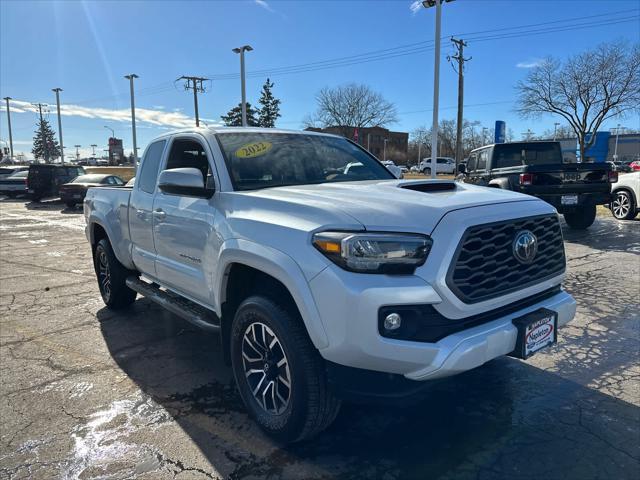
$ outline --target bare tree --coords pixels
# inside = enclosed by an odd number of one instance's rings
[[[333,88],[325,87],[316,96],[318,107],[315,115],[306,118],[303,123],[307,126],[320,126],[325,127],[332,126],[345,128],[343,135],[348,136],[353,132],[348,127],[361,127],[383,126],[397,122],[397,114],[395,106],[378,93],[373,91],[366,85],[352,83]]]
[[[595,134],[605,120],[639,109],[640,101],[640,47],[637,43],[630,48],[624,41],[610,44],[603,44],[592,50],[570,57],[563,65],[559,60],[549,57],[538,66],[532,68],[526,79],[518,83],[516,88],[519,92],[519,113],[525,117],[537,117],[545,113],[558,114],[567,121],[577,136],[581,159],[585,160],[585,151],[595,142]]]

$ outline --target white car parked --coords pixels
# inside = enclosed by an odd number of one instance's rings
[[[448,157],[437,157],[436,173],[453,174],[455,171],[455,159]],[[431,158],[424,158],[420,163],[419,167],[421,172],[427,175],[431,174]]]
[[[458,374],[506,354],[525,359],[558,341],[558,329],[573,319],[577,303],[562,287],[566,266],[563,240],[557,213],[547,202],[519,193],[449,181],[398,180],[366,150],[342,137],[318,133],[252,128],[199,128],[167,133],[151,142],[145,152],[133,188],[89,188],[84,205],[87,237],[91,245],[101,299],[112,309],[128,307],[140,294],[205,330],[219,333],[222,356],[230,365],[247,412],[263,429],[278,440],[290,442],[312,437],[332,423],[344,398],[372,395],[393,400],[415,393],[422,381]]]
[[[392,160],[384,160],[380,162],[397,178],[401,180],[404,176],[403,172],[401,168],[402,167],[397,166]]]
[[[613,216],[619,220],[627,220],[634,219],[640,211],[640,171],[619,175],[618,182],[613,185],[612,192],[612,202],[610,206]]]

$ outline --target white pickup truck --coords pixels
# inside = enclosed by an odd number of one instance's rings
[[[397,179],[367,151],[345,138],[318,133],[250,128],[182,130],[159,137],[147,146],[134,187],[90,189],[85,200],[86,233],[94,254],[94,264],[102,297],[109,309],[129,306],[139,293],[198,326],[219,333],[225,358],[231,364],[237,385],[248,412],[262,428],[280,441],[297,441],[314,435],[332,423],[344,398],[370,396],[395,398],[413,394],[427,380],[464,372],[505,354],[525,358],[557,341],[557,329],[573,319],[576,301],[560,287],[566,271],[563,239],[556,211],[548,203],[523,194],[447,181]],[[345,165],[360,165],[347,171]]]

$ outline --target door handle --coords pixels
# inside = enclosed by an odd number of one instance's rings
[[[156,209],[153,213],[155,217],[156,218],[161,221],[165,219],[166,217],[166,212],[163,211],[165,210],[160,209]]]

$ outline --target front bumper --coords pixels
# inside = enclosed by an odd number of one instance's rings
[[[329,267],[310,282],[311,289],[329,338],[329,346],[319,351],[326,360],[343,366],[401,375],[410,380],[427,380],[456,374],[479,366],[494,358],[508,354],[516,348],[517,328],[512,324],[513,319],[543,307],[557,312],[559,328],[573,319],[576,309],[576,301],[564,291],[488,322],[447,336],[434,343],[400,340],[382,337],[378,330],[378,310],[385,305],[437,304],[442,301],[438,294],[427,282],[416,276],[392,277],[356,274]],[[348,286],[355,284],[346,280],[345,276],[360,275],[357,288]]]

